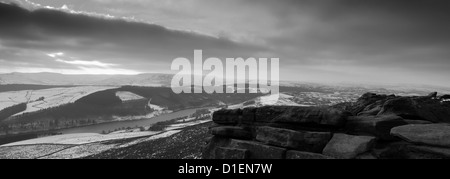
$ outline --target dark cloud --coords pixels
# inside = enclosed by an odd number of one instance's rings
[[[273,9],[279,18],[279,29],[292,29],[298,26],[304,26],[298,31],[293,31],[285,36],[270,39],[271,42],[301,49],[301,51],[310,52],[317,52],[330,51],[343,56],[352,56],[359,57],[361,61],[367,60],[371,62],[370,56],[376,56],[384,54],[401,54],[402,52],[426,48],[427,49],[433,49],[429,51],[434,54],[438,51],[445,52],[450,46],[450,23],[447,22],[450,15],[450,2],[438,0],[434,1],[414,0],[366,0],[362,1],[354,0],[340,0],[336,1],[318,0],[289,0],[285,1],[277,1],[278,9]],[[304,23],[294,23],[296,18],[304,16],[311,20]],[[439,54],[447,57],[448,52]]]
[[[284,59],[291,59],[283,63],[293,66],[310,66],[320,69],[328,65],[327,70],[333,70],[345,73],[362,76],[379,76],[377,81],[396,82],[433,83],[450,84],[448,67],[450,69],[450,25],[448,21],[450,17],[450,2],[438,0],[434,1],[418,0],[339,0],[335,1],[323,0],[300,0],[264,1],[266,8],[277,18],[277,30],[285,33],[283,35],[269,37],[265,40],[270,42],[274,48],[278,50]],[[350,77],[339,78],[339,75],[334,74],[328,79],[336,79],[342,81],[354,79]],[[247,2],[257,3],[262,1],[251,0]],[[298,72],[298,76],[304,75]]]
[[[125,64],[129,67],[133,67],[142,71],[151,70],[151,64],[162,63],[168,64],[166,70],[170,70],[170,62],[177,57],[192,57],[195,49],[203,49],[208,56],[226,57],[231,54],[239,56],[251,56],[263,48],[249,45],[236,43],[226,39],[207,36],[195,33],[167,29],[161,26],[116,19],[101,18],[80,14],[73,14],[51,9],[40,9],[33,11],[26,10],[18,6],[0,3],[0,39],[0,43],[6,47],[46,52],[64,52],[72,56],[86,60],[99,60],[103,62]],[[6,60],[15,58],[11,56],[5,58],[6,54],[1,56]],[[56,64],[50,60],[46,60],[48,65]],[[137,63],[134,67],[132,63]]]

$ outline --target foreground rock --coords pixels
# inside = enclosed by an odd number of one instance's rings
[[[417,145],[406,142],[397,142],[399,143],[394,143],[390,144],[383,149],[376,151],[377,155],[378,153],[378,158],[385,159],[450,159],[450,149],[448,148],[428,146],[421,145]]]
[[[434,123],[445,122],[450,122],[450,107],[441,103],[441,100],[435,98],[429,97],[401,97],[386,101],[378,115],[386,115],[390,114],[400,116],[406,119],[421,120],[429,121]]]
[[[285,156],[286,149],[278,147],[270,146],[255,142],[251,141],[233,140],[231,140],[230,147],[233,148],[248,150],[249,152],[249,159],[283,159]]]
[[[438,97],[438,93],[434,92],[426,96],[416,96],[406,97],[391,95],[380,95],[372,93],[367,93],[358,99],[359,100],[351,105],[345,106],[345,109],[349,111],[356,116],[363,116],[396,115],[409,120],[420,120],[429,121],[434,123],[445,122],[450,122],[450,106],[445,101],[448,95],[445,95]]]
[[[392,128],[399,126],[406,125],[408,124],[404,119],[398,116],[392,115],[388,115],[384,116],[358,116],[350,117],[345,128],[352,132],[357,134],[368,135],[372,135],[378,137],[383,140],[392,140],[396,139],[390,134]]]
[[[243,149],[238,149],[230,148],[220,147],[214,152],[216,152],[215,157],[216,155],[216,159],[245,159],[249,158],[249,150]]]
[[[321,160],[326,159],[334,159],[331,157],[320,154],[307,152],[297,151],[290,150],[292,151],[287,151],[286,155],[286,159],[319,159]]]
[[[305,126],[328,127],[340,127],[344,125],[350,113],[336,108],[304,107],[297,107],[265,106],[267,107],[231,110],[220,110],[213,114],[213,121],[218,124],[224,125],[255,124],[263,125],[270,124],[284,124]]]
[[[326,108],[304,107],[295,107],[293,108],[289,108],[283,113],[272,119],[272,122],[279,123],[303,124],[307,125],[308,123],[312,126],[317,125],[331,126],[335,126],[339,127],[345,125],[346,119],[350,114],[344,111],[332,108]],[[261,117],[258,119],[264,119],[265,115],[264,109],[262,107],[262,110],[258,110],[257,117]]]
[[[329,156],[340,159],[352,159],[356,157],[360,154],[362,154],[370,150],[375,141],[376,137],[362,136],[354,136],[343,134],[335,134],[331,140],[325,148],[323,152],[323,154]]]
[[[391,96],[385,95],[380,95],[372,93],[366,93],[360,97],[356,103],[350,106],[347,106],[347,110],[351,112],[354,115],[374,115],[378,114],[382,107],[384,103],[388,100],[396,98],[396,96],[394,95],[389,95]]]
[[[284,129],[275,128],[271,127],[261,127],[257,129],[257,133],[256,140],[260,141],[266,144],[287,148],[300,150],[303,151],[313,152],[320,153],[331,138],[332,136],[330,132],[318,132],[300,131],[296,131]]]
[[[344,103],[328,107],[267,106],[266,107],[229,110],[224,109],[214,113],[213,118],[216,127],[210,129],[210,133],[215,136],[206,142],[203,152],[203,158],[210,159],[219,158],[242,159],[326,159],[330,158],[345,159],[393,159],[448,158],[450,154],[450,125],[441,123],[450,123],[450,106],[446,96],[439,97],[437,93],[432,93],[426,96],[417,96],[405,97],[393,95],[380,95],[372,93],[366,93],[354,103]]]
[[[391,130],[392,135],[397,136],[409,142],[421,144],[431,145],[435,146],[450,147],[450,124],[427,124],[425,125],[409,125],[397,127]]]
[[[229,136],[233,138],[240,139],[250,139],[252,138],[252,134],[248,131],[241,127],[231,126],[218,126],[220,127],[215,127],[210,129],[211,134],[213,135],[226,137]]]

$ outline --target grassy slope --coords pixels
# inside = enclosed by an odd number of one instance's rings
[[[167,138],[164,138],[151,141],[144,142],[131,146],[125,148],[109,150],[99,154],[87,157],[86,159],[197,159],[201,158],[201,150],[205,143],[205,139],[211,136],[208,132],[208,128],[214,124],[211,122],[203,124],[186,128],[181,132]],[[113,144],[129,142],[129,140],[118,140],[116,141],[111,141]]]

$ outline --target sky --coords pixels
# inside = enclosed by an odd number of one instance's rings
[[[237,57],[250,58],[280,58],[280,72],[281,80],[289,80],[315,82],[337,82],[398,84],[402,83],[450,86],[450,22],[450,3],[443,0],[279,0],[93,0],[0,0],[11,5],[0,4],[0,73],[19,72],[53,72],[69,74],[127,74],[150,73],[174,73],[170,68],[172,61],[179,56],[192,59],[195,49],[202,49],[205,57],[232,58]]]

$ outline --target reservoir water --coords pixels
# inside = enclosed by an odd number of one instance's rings
[[[113,131],[117,129],[124,128],[132,128],[144,126],[148,126],[154,124],[158,122],[171,120],[177,118],[188,116],[195,113],[197,110],[202,109],[208,109],[206,108],[196,108],[194,109],[188,109],[175,112],[161,115],[156,117],[146,119],[138,120],[123,121],[111,122],[93,125],[66,129],[58,130],[57,133],[67,134],[80,133],[101,133],[104,131],[108,132],[109,131]]]

